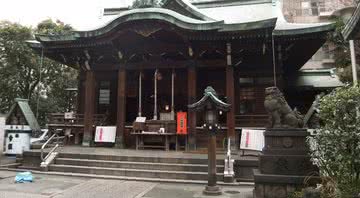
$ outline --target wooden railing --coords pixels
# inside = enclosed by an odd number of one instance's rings
[[[65,118],[65,114],[63,113],[50,113],[52,114],[48,114],[48,122],[49,126],[54,125],[73,126],[83,126],[84,124],[84,114],[73,114],[72,118]],[[93,124],[97,126],[103,125],[104,121],[105,123],[106,118],[104,114],[94,114],[93,119]]]
[[[236,127],[265,127],[268,121],[268,115],[264,115],[260,114],[262,115],[235,115],[235,123]]]

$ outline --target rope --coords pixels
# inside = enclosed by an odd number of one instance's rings
[[[276,71],[276,63],[275,48],[274,35],[272,35],[272,44],[273,60],[273,72],[274,84],[275,88],[277,86]]]
[[[44,49],[42,48],[40,60],[39,73],[39,84],[41,83],[42,77],[41,68],[42,70],[43,63]],[[38,91],[38,95],[36,105],[36,117],[38,120],[39,108],[39,103],[41,90],[39,88]]]

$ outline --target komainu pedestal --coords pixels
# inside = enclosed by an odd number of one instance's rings
[[[263,154],[259,160],[259,169],[254,170],[255,187],[254,192],[254,198],[286,198],[297,189],[304,187],[304,182],[312,173],[317,172],[317,168],[312,163],[308,154],[308,148],[306,143],[306,139],[309,134],[306,129],[279,129],[274,128],[270,129],[267,129],[264,134],[265,138],[265,146],[263,150]],[[317,180],[317,178],[312,177],[307,185],[311,184]]]

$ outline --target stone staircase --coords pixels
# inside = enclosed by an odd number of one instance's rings
[[[93,148],[61,147],[58,155],[54,161],[47,168],[47,172],[40,168],[40,150],[25,151],[22,157],[22,164],[17,168],[20,170],[39,170],[39,173],[63,175],[83,176],[87,177],[136,180],[149,181],[169,182],[192,183],[199,183],[203,184],[207,182],[208,174],[208,165],[207,155],[177,152],[151,151],[119,150],[111,149]],[[235,178],[238,182],[253,183],[253,169],[258,167],[258,162],[257,158],[251,157],[238,157],[235,161],[234,167],[235,173]],[[224,162],[223,155],[219,154],[217,162],[217,178],[220,183],[224,181],[223,175],[224,167]]]
[[[151,157],[141,157],[119,156],[89,155],[61,154],[54,163],[49,166],[49,171],[79,173],[85,174],[106,175],[134,178],[148,178],[159,179],[199,181],[207,181],[207,159],[187,159],[173,158]],[[223,181],[223,174],[224,168],[222,160],[217,160],[218,165],[217,168],[218,173],[217,177],[218,181]]]

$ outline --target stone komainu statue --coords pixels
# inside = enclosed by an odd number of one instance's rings
[[[289,106],[283,95],[280,90],[276,87],[269,87],[265,89],[265,99],[264,104],[265,108],[269,115],[269,123],[268,127],[271,128],[302,128],[303,126],[303,116],[296,109],[296,107],[293,111]]]

